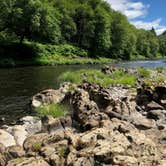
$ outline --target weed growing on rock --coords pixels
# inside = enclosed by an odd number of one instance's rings
[[[65,106],[61,104],[51,104],[47,106],[41,106],[43,107],[36,108],[36,111],[39,116],[43,116],[50,115],[54,117],[55,118],[57,118],[65,116],[67,114],[68,110],[67,106]]]
[[[141,68],[138,68],[138,73],[139,77],[148,78],[150,77],[151,73],[149,69],[143,67],[139,67]]]

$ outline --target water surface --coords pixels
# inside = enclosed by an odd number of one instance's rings
[[[12,123],[21,117],[29,114],[28,109],[28,104],[30,100],[31,96],[32,96],[40,91],[46,89],[53,88],[55,89],[59,87],[59,82],[57,78],[62,73],[69,70],[73,71],[81,69],[90,68],[101,68],[102,65],[64,65],[60,66],[56,66],[34,67],[15,68],[9,69],[0,69],[0,122],[2,118],[6,119],[5,123],[8,122]],[[132,67],[137,67],[141,66],[150,68],[154,68],[158,66],[162,66],[162,67],[166,68],[166,63],[164,63],[162,58],[162,60],[152,61],[132,61],[122,62],[111,64],[109,64],[113,66]]]

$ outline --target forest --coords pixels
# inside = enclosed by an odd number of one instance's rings
[[[114,59],[135,59],[140,57],[149,58],[154,58],[158,56],[165,56],[166,44],[166,33],[163,33],[163,35],[157,36],[153,27],[151,30],[137,29],[134,25],[130,24],[126,16],[116,11],[114,11],[108,3],[102,0],[0,0],[0,6],[1,10],[0,15],[0,55],[2,59],[12,56],[17,56],[21,53],[21,58],[27,55],[27,51],[29,57],[35,56],[39,53],[48,54],[48,51],[53,57],[57,52],[64,55],[69,54],[77,54],[77,56],[87,56],[92,58],[103,57]],[[64,53],[66,49],[68,53]]]

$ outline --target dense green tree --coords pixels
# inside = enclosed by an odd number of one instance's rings
[[[127,17],[122,14],[111,9],[111,6],[103,0],[0,0],[0,8],[3,9],[0,13],[0,39],[3,40],[6,38],[12,41],[15,36],[21,44],[25,38],[26,39],[31,41],[55,44],[60,44],[69,43],[80,47],[89,51],[92,56],[105,56],[114,58],[129,59],[133,56],[140,55],[147,57],[153,57],[159,53],[165,56],[166,45],[165,34],[157,36],[153,27],[150,31],[143,30],[139,30],[129,23]]]
[[[161,54],[161,55],[166,56],[166,31],[164,32],[160,35],[159,35],[158,39],[159,37],[159,46],[160,46],[159,50]]]
[[[20,39],[20,43],[22,43],[23,39],[26,37],[30,39],[37,38],[39,34],[43,34],[43,37],[53,42],[57,42],[60,35],[60,28],[58,24],[58,21],[56,16],[58,16],[57,12],[52,8],[46,4],[44,6],[43,3],[39,0],[13,0],[6,2],[6,0],[1,0],[1,7],[3,4],[3,7],[4,11],[8,11],[5,14],[1,13],[0,19],[3,25],[2,28],[6,29],[10,32],[14,32],[19,38]]]

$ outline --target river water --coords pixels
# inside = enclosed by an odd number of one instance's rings
[[[55,66],[33,67],[16,68],[4,69],[0,69],[0,124],[4,124],[3,123],[2,119],[5,119],[5,123],[13,123],[19,118],[23,116],[31,114],[28,111],[28,104],[32,96],[42,90],[52,88],[58,88],[59,86],[58,76],[62,73],[66,71],[73,71],[81,69],[90,68],[101,68],[102,65],[63,65],[61,66]],[[149,68],[154,68],[158,66],[162,66],[162,67],[166,68],[166,63],[162,61],[166,59],[160,59],[162,60],[148,61],[130,61],[122,62],[111,64],[109,65],[115,66],[128,67],[126,68],[133,67],[137,67],[141,66]]]

